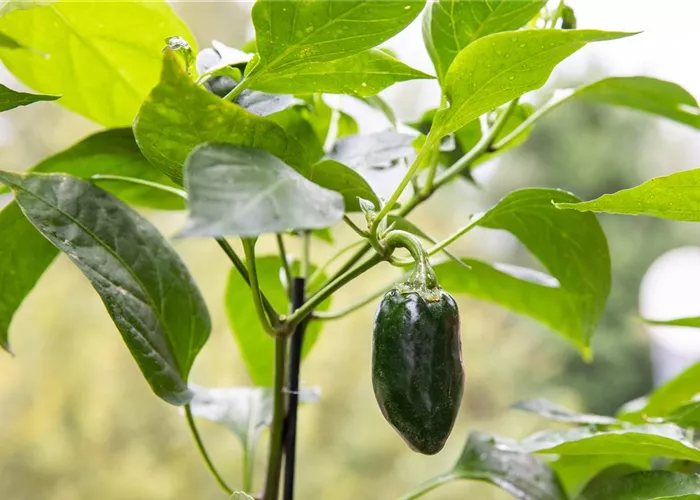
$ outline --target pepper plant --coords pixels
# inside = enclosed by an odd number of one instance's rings
[[[592,338],[610,290],[610,258],[605,236],[593,212],[629,213],[692,221],[700,221],[700,173],[682,172],[587,203],[562,190],[526,187],[513,192],[444,239],[434,239],[409,219],[412,212],[458,178],[473,183],[472,172],[486,161],[522,143],[542,116],[574,99],[627,107],[700,128],[700,110],[694,98],[676,84],[645,77],[613,76],[575,89],[561,90],[539,107],[528,93],[542,88],[557,65],[589,43],[613,41],[634,34],[576,28],[575,12],[563,2],[536,0],[382,0],[258,0],[251,9],[256,39],[237,49],[215,42],[200,50],[190,31],[165,2],[5,2],[0,11],[0,59],[19,80],[38,93],[24,93],[0,85],[0,112],[39,101],[53,101],[105,128],[24,172],[0,171],[8,203],[0,212],[0,344],[9,352],[8,330],[15,311],[59,253],[65,254],[90,280],[155,396],[183,409],[197,446],[217,482],[230,498],[292,499],[294,494],[297,405],[317,396],[299,385],[299,369],[326,322],[381,300],[374,327],[366,325],[366,343],[373,333],[373,384],[382,413],[413,450],[429,454],[440,451],[456,420],[465,380],[461,356],[460,317],[451,293],[490,301],[538,320],[590,359]],[[488,481],[522,500],[700,498],[699,453],[692,430],[700,424],[698,366],[694,366],[643,400],[625,407],[617,417],[577,414],[541,400],[519,402],[516,407],[574,427],[542,432],[520,442],[472,432],[454,468],[403,497],[418,498],[446,482],[463,479]],[[214,239],[232,262],[226,300],[232,330],[254,387],[210,389],[193,385],[188,374],[210,335],[211,320],[196,284],[169,241],[134,207],[187,212],[188,220],[175,237]],[[476,227],[511,232],[545,268],[545,272],[454,255],[448,247]],[[442,90],[440,105],[412,124],[402,124],[378,93],[397,82],[427,78]],[[217,421],[232,429],[244,445],[241,476],[218,471],[196,429],[195,416]],[[381,45],[415,21],[422,23],[424,42],[435,67],[432,75],[404,64]],[[406,277],[341,306],[332,303],[335,292],[376,266],[397,266]],[[385,132],[361,134],[352,116],[329,105],[324,94],[345,94],[383,112],[388,122]],[[348,224],[358,238],[326,262],[312,262],[313,246],[320,240],[333,243],[333,227]],[[400,169],[401,179],[387,199],[380,198],[362,174],[372,167]],[[270,435],[264,484],[253,484],[253,458],[259,435],[267,427]],[[262,256],[255,245],[260,238],[275,238],[280,254]],[[302,254],[290,256],[284,247],[292,237],[302,240]],[[700,318],[683,318],[671,324],[699,326]]]

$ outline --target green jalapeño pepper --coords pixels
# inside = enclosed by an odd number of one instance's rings
[[[454,299],[439,287],[426,258],[422,255],[411,278],[388,292],[382,300],[374,320],[372,378],[375,395],[384,417],[414,451],[430,455],[437,453],[442,449],[452,429],[458,413],[463,392],[464,378],[461,349],[459,312]]]

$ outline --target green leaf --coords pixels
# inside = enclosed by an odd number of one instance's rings
[[[35,102],[44,101],[53,101],[59,99],[61,96],[47,95],[42,95],[20,92],[15,91],[1,84],[0,85],[0,112],[31,104]]]
[[[268,116],[268,119],[278,124],[285,132],[289,136],[296,140],[304,150],[305,157],[314,162],[320,160],[324,155],[323,145],[311,121],[307,118],[308,114],[303,106],[294,106]]]
[[[636,187],[619,191],[612,194],[606,194],[592,201],[573,203],[562,203],[557,205],[558,208],[576,210],[582,212],[598,212],[633,215],[642,215],[680,221],[689,221],[696,222],[700,221],[700,169],[695,169],[675,173],[667,176],[652,179]]]
[[[352,135],[359,134],[359,125],[353,117],[346,113],[342,111],[338,111],[337,130],[336,139]]]
[[[260,386],[272,386],[274,367],[274,340],[264,331],[259,322],[249,287],[237,271],[233,269],[230,274],[226,294],[226,305],[229,322],[249,375],[254,384]],[[277,311],[286,311],[288,306],[288,297],[280,279],[281,265],[279,256],[268,256],[256,259],[260,287]],[[314,321],[309,323],[305,332],[302,356],[307,356],[317,339],[323,322]],[[318,310],[323,311],[329,310],[332,301],[328,299],[322,303]],[[318,282],[324,282],[327,277],[321,276]],[[311,266],[311,273],[315,271],[315,266]]]
[[[202,298],[187,270],[177,254],[151,224],[117,199],[86,181],[61,174],[28,174],[24,176],[3,172],[0,176],[0,181],[11,186],[23,213],[38,230],[79,267],[99,294],[128,347],[154,392],[167,402],[177,405],[187,404],[192,395],[187,386],[187,378],[194,359],[208,338],[211,327],[210,318]]]
[[[676,424],[683,427],[694,428],[700,428],[700,402],[694,401],[680,406],[673,410],[665,420]]]
[[[311,63],[326,62],[354,55],[377,46],[400,32],[418,16],[426,1],[406,0],[401,1],[387,0],[380,2],[369,0],[350,0],[339,2],[332,0],[301,1],[293,0],[282,2],[271,0],[259,0],[253,5],[252,16],[255,29],[259,63],[247,76],[262,79],[283,72],[288,73],[297,68],[304,68]]]
[[[378,133],[353,135],[344,137],[338,140],[328,157],[354,169],[371,168],[384,168],[392,166],[395,161],[415,154],[413,146],[414,136],[390,130],[386,130]]]
[[[312,236],[320,240],[332,245],[335,241],[332,233],[331,228],[325,228],[323,229],[317,229],[312,231]]]
[[[460,457],[452,470],[451,475],[456,479],[480,480],[488,482],[501,488],[520,500],[566,500],[566,496],[556,476],[550,467],[538,457],[529,454],[507,449],[508,441],[504,439],[490,436],[482,433],[472,432]]]
[[[256,445],[263,430],[269,426],[272,417],[273,395],[271,388],[253,387],[217,388],[213,389],[191,386],[194,395],[190,403],[191,410],[193,415],[226,426],[240,441],[249,463],[254,461]],[[320,396],[318,388],[301,389],[299,394],[300,402],[311,403],[318,401]]]
[[[323,146],[326,142],[333,117],[333,109],[325,103],[321,94],[315,94],[306,101],[306,106],[299,109],[302,115],[311,125],[316,133],[320,145]]]
[[[194,38],[187,27],[177,16],[166,2],[157,0],[146,2],[133,1],[111,2],[54,2],[24,10],[16,10],[0,18],[0,30],[23,45],[31,47],[33,51],[0,50],[0,57],[9,70],[28,86],[42,93],[62,95],[60,104],[107,127],[119,127],[130,126],[143,100],[158,80],[161,54],[166,38],[178,35],[193,43]]]
[[[171,187],[176,187],[166,176],[152,166],[141,153],[130,128],[107,130],[93,134],[65,150],[45,159],[32,168],[30,172],[45,173],[59,172],[86,179],[96,175],[114,175],[136,178],[161,184]],[[160,190],[141,185],[111,181],[107,182],[94,181],[101,187],[129,204],[152,208],[168,210],[184,210],[184,202],[179,196]]]
[[[346,94],[363,97],[372,96],[395,83],[417,79],[430,79],[434,77],[413,68],[377,49],[373,49],[337,60],[307,63],[302,66],[291,66],[284,70],[279,70],[253,79],[250,87],[266,92],[284,94],[296,94],[319,93]]]
[[[618,417],[623,420],[639,423],[651,418],[667,417],[679,406],[690,401],[696,394],[700,393],[700,363],[696,363],[654,390],[638,407],[633,410],[623,411]]]
[[[43,273],[55,258],[58,252],[30,223],[23,215],[17,203],[12,202],[0,211],[0,239],[2,246],[0,253],[0,282],[3,283],[0,293],[0,346],[10,352],[9,337],[9,328],[13,317],[20,305],[33,288]]]
[[[608,32],[589,30],[574,30],[566,31],[549,29],[499,33],[480,38],[461,51],[454,60],[445,77],[445,91],[451,106],[436,113],[435,126],[431,132],[434,140],[458,130],[485,113],[545,84],[555,66],[590,42],[610,40],[630,36],[630,33]]]
[[[662,425],[642,425],[613,430],[598,431],[585,427],[561,431],[543,431],[523,440],[518,446],[524,451],[534,453],[556,454],[561,456],[602,455],[656,456],[700,462],[700,450],[687,441],[683,429],[671,424]]]
[[[566,455],[549,462],[550,466],[555,470],[569,498],[575,498],[594,477],[600,473],[613,467],[623,466],[640,470],[648,469],[650,464],[650,457],[621,455]]]
[[[673,472],[657,470],[637,472],[603,481],[594,481],[576,500],[583,500],[689,500],[700,499],[700,475],[689,475]]]
[[[450,261],[434,268],[442,287],[454,293],[462,293],[498,303],[516,312],[530,316],[560,333],[587,354],[591,338],[605,307],[611,284],[610,258],[606,238],[595,216],[580,218],[561,218],[558,214],[575,212],[558,211],[552,203],[578,199],[573,194],[551,189],[524,189],[513,192],[471,224],[475,226],[510,231],[547,269],[551,276],[529,269],[500,264],[491,265],[480,261],[464,259],[471,269],[465,269]]]
[[[644,318],[643,321],[648,324],[653,325],[681,326],[690,327],[700,327],[700,317],[686,317],[688,318],[683,318],[668,320],[653,320]]]
[[[516,30],[532,19],[547,4],[546,0],[520,0],[514,1],[500,0],[467,1],[457,0],[440,0],[433,3],[427,10],[423,18],[423,38],[441,83],[449,67],[459,52],[478,38],[498,32]]]
[[[235,235],[251,237],[266,233],[282,233],[288,230],[317,229],[331,226],[340,221],[344,213],[343,199],[339,194],[313,183],[280,160],[266,151],[244,148],[229,144],[212,144],[200,145],[187,159],[185,170],[185,186],[189,196],[190,214],[186,225],[181,232],[181,236],[217,236]]]
[[[343,197],[346,212],[360,212],[361,210],[358,198],[369,200],[377,206],[380,206],[379,198],[364,178],[354,170],[334,160],[323,160],[310,167],[308,179],[317,184],[333,191],[340,193]]]
[[[308,165],[304,149],[280,127],[276,123],[253,114],[236,105],[198,87],[183,71],[171,50],[165,50],[161,80],[144,103],[134,124],[134,133],[140,149],[149,160],[178,184],[182,184],[182,169],[186,158],[195,147],[206,142],[226,142],[241,146],[266,150],[280,158],[293,167]]]
[[[677,84],[649,77],[610,77],[571,91],[560,91],[547,106],[546,112],[569,100],[576,99],[592,102],[621,106],[645,112],[670,119],[700,129],[700,109],[696,100],[691,94]]]
[[[589,414],[580,414],[561,407],[545,399],[531,399],[521,401],[512,405],[512,408],[528,412],[535,413],[546,419],[559,422],[575,424],[598,425],[607,426],[621,423],[616,418],[599,415]]]

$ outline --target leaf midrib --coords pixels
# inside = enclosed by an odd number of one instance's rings
[[[15,184],[16,188],[40,201],[68,219],[84,231],[120,263],[139,286],[147,299],[148,304],[164,330],[168,334],[165,338],[168,347],[178,370],[181,377],[183,372],[176,354],[171,343],[170,336],[172,334],[161,316],[145,286],[140,279],[134,273],[133,269],[100,238],[78,220],[43,197],[19,185]],[[154,352],[158,352],[146,335],[142,336],[152,347]],[[110,283],[117,285],[109,279]]]

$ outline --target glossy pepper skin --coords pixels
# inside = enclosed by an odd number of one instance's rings
[[[449,294],[438,288],[428,294],[401,287],[390,291],[385,295],[375,316],[373,342],[372,379],[375,395],[383,415],[413,450],[428,455],[438,453],[443,447],[452,429],[457,416],[463,392],[464,376],[461,351],[460,324],[457,305]]]

